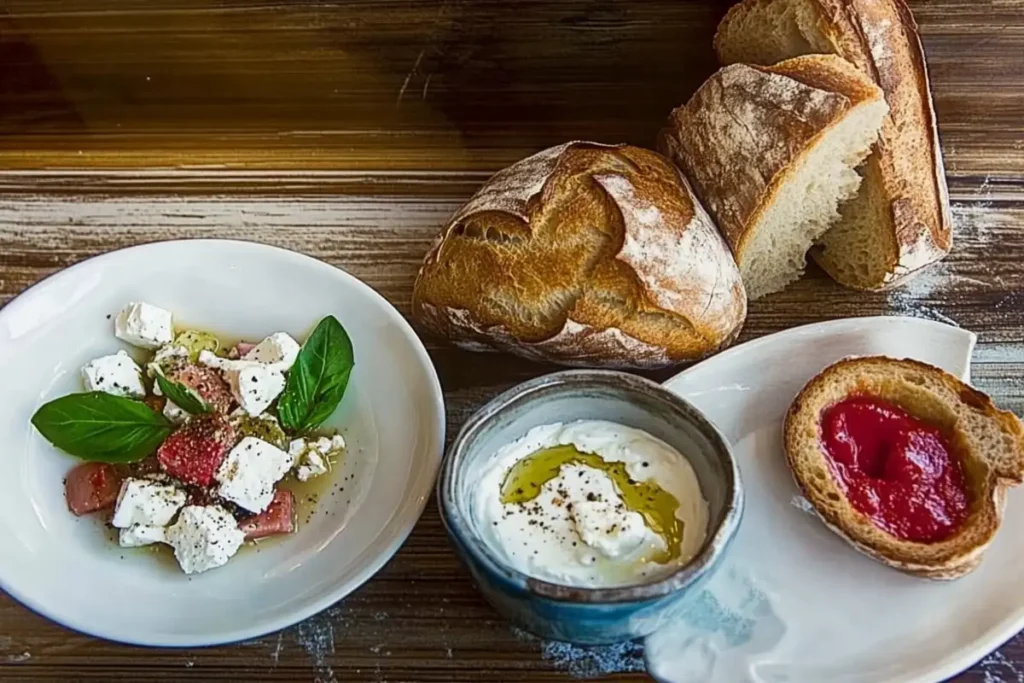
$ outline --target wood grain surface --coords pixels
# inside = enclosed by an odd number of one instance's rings
[[[181,237],[232,237],[281,245],[347,268],[408,314],[413,278],[426,246],[450,213],[493,171],[529,153],[573,138],[651,145],[659,124],[715,67],[709,40],[729,2],[669,0],[406,1],[316,2],[305,0],[0,0],[0,302],[6,302],[38,279],[88,257],[131,244]],[[591,651],[545,643],[515,632],[483,602],[448,546],[436,509],[431,504],[406,545],[377,577],[330,610],[280,634],[228,647],[175,651],[129,648],[70,633],[0,595],[0,680],[98,680],[547,681],[603,676],[610,680],[644,679],[641,647],[633,644]],[[817,272],[783,292],[752,304],[742,341],[804,323],[856,315],[907,314],[954,322],[980,334],[974,373],[976,383],[1018,414],[1024,406],[1024,0],[933,0],[913,3],[928,56],[954,208],[956,248],[948,259],[899,290],[870,296],[842,289]],[[552,370],[523,360],[465,353],[428,339],[446,394],[450,434],[483,401],[515,383]],[[1024,638],[1017,637],[956,681],[1024,683]]]

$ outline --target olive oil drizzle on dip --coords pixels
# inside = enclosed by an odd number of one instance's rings
[[[511,567],[531,577],[563,585],[595,588],[634,585],[656,581],[670,574],[697,554],[707,534],[708,507],[695,472],[687,457],[673,446],[644,431],[607,420],[578,420],[534,426],[524,435],[499,447],[478,469],[466,492],[486,543]]]
[[[629,476],[624,462],[618,461],[608,462],[598,455],[583,452],[570,444],[544,448],[516,462],[506,475],[501,488],[501,503],[506,504],[523,504],[536,498],[545,484],[558,476],[564,465],[584,465],[604,472],[613,480],[627,509],[642,516],[648,528],[663,538],[666,544],[666,551],[649,559],[658,563],[668,562],[679,557],[684,531],[684,522],[675,515],[680,505],[674,496],[660,487],[656,482],[638,482]]]

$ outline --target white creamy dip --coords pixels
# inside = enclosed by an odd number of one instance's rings
[[[587,587],[609,587],[651,582],[662,578],[692,558],[699,549],[707,533],[708,508],[689,460],[675,449],[646,432],[607,421],[583,420],[566,424],[558,423],[533,428],[523,437],[499,449],[481,473],[474,486],[472,507],[486,541],[513,567],[530,576],[560,584]],[[544,483],[536,497],[523,503],[502,503],[502,486],[510,470],[520,461],[541,450],[561,445],[573,445],[579,452],[597,455],[606,462],[624,462],[628,477],[638,482],[653,482],[679,502],[675,515],[684,525],[679,555],[663,563],[667,540],[646,525],[643,515],[628,509],[614,480],[604,470],[578,463],[564,464],[554,478]]]

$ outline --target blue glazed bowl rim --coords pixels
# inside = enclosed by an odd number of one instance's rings
[[[459,550],[469,555],[489,572],[534,595],[558,601],[592,604],[634,602],[659,598],[685,588],[707,571],[721,556],[738,528],[742,513],[744,497],[738,466],[728,441],[711,421],[690,402],[659,384],[639,376],[617,371],[588,369],[555,372],[519,384],[491,399],[467,419],[445,454],[437,484],[437,500],[443,523]],[[727,494],[726,511],[717,527],[709,532],[699,552],[688,562],[666,577],[654,582],[611,588],[590,588],[553,583],[530,576],[513,568],[496,555],[487,542],[472,531],[472,526],[464,517],[453,499],[459,462],[465,457],[466,445],[476,433],[494,419],[510,404],[538,392],[561,386],[569,388],[581,383],[598,384],[652,395],[666,403],[701,431],[725,465]]]

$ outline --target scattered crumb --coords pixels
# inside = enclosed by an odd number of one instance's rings
[[[299,624],[295,630],[295,640],[308,654],[312,662],[316,676],[315,680],[324,683],[336,683],[337,679],[329,661],[331,656],[335,654],[334,627],[332,621],[324,615],[318,615]]]

